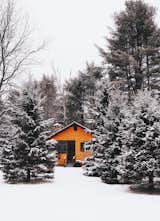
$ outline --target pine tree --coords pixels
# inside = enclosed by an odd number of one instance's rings
[[[61,108],[59,104],[59,98],[57,82],[56,78],[52,75],[51,76],[45,75],[44,75],[41,77],[43,78],[38,81],[34,81],[34,87],[39,91],[41,98],[43,101],[42,106],[44,111],[43,118],[45,120],[53,119],[53,123],[58,122],[60,122],[62,117],[60,114],[61,111],[60,110]]]
[[[100,164],[102,161],[104,157],[104,141],[106,136],[104,128],[104,123],[106,115],[109,102],[109,97],[110,87],[109,82],[105,79],[103,79],[97,86],[95,96],[94,96],[92,101],[89,106],[89,117],[92,121],[92,131],[94,138],[89,142],[85,144],[85,148],[91,150],[92,152],[92,156],[86,159],[83,166],[84,171],[84,175],[91,176],[100,176],[101,173],[100,168]]]
[[[9,144],[9,138],[13,136],[11,134],[13,129],[13,128],[11,124],[10,123],[10,117],[9,119],[7,112],[8,114],[8,109],[6,103],[1,98],[0,100],[0,126],[1,124],[0,131],[0,161],[1,163],[2,152],[3,148],[8,146]]]
[[[159,177],[160,173],[160,112],[159,114],[160,105],[157,97],[154,92],[139,92],[133,103],[133,107],[131,109],[128,115],[128,135],[125,137],[128,141],[128,146],[126,147],[125,166],[125,172],[126,176],[131,178],[135,183],[143,183],[145,180],[148,184],[148,188],[154,188],[155,177]]]
[[[124,118],[123,111],[126,107],[125,106],[126,99],[124,95],[121,95],[120,91],[119,93],[112,91],[110,100],[109,104],[104,123],[105,136],[103,140],[104,150],[103,156],[103,160],[100,165],[101,177],[102,181],[110,184],[115,183],[120,183],[127,182],[122,179],[123,169],[123,139],[125,139],[124,134]]]
[[[66,119],[67,123],[69,123],[74,120],[89,127],[90,127],[90,123],[88,119],[88,102],[91,102],[92,99],[96,90],[96,86],[97,82],[99,82],[102,77],[104,73],[104,71],[102,67],[97,66],[93,63],[89,64],[87,64],[85,69],[84,71],[80,71],[78,76],[75,78],[69,80],[71,81],[66,82],[65,87],[65,91],[66,97],[65,101],[66,105]]]
[[[125,170],[124,167],[123,157],[124,151],[124,147],[123,140],[125,139],[125,135],[124,131],[126,130],[124,123],[124,112],[126,108],[126,100],[127,102],[126,96],[121,94],[121,92],[116,90],[110,83],[105,80],[100,86],[101,90],[97,97],[96,108],[93,108],[92,112],[94,112],[95,126],[95,130],[93,130],[93,134],[96,138],[86,145],[91,147],[93,154],[90,158],[86,159],[84,166],[83,165],[85,175],[94,176],[100,176],[103,181],[107,183],[123,183],[128,181],[124,175]]]
[[[41,103],[39,99],[38,95],[31,85],[21,91],[15,95],[14,99],[10,98],[8,102],[8,107],[10,107],[9,116],[10,120],[10,124],[13,129],[10,133],[11,133],[8,140],[9,144],[3,146],[2,159],[2,170],[4,175],[4,179],[8,182],[30,182],[34,180],[43,181],[53,179],[54,175],[54,169],[56,157],[55,146],[54,142],[48,141],[48,132],[45,124],[43,124],[42,118],[42,114]]]
[[[119,13],[115,15],[114,22],[115,20],[115,29],[111,32],[111,36],[106,38],[108,44],[108,48],[104,49],[100,48],[100,53],[104,59],[104,63],[107,63],[110,77],[111,80],[115,82],[119,82],[121,89],[129,91],[129,100],[131,95],[143,87],[147,87],[149,89],[158,86],[159,78],[159,58],[160,34],[160,30],[157,26],[155,22],[155,15],[156,11],[155,8],[140,0],[136,1],[130,0],[125,2],[125,9]]]

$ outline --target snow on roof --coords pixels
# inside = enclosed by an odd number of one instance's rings
[[[89,133],[90,132],[92,131],[90,129],[75,121],[73,121],[73,122],[61,129],[57,131],[53,134],[52,133],[51,138],[58,134],[59,133],[60,133],[72,126],[76,125],[84,129],[85,129],[85,131]]]

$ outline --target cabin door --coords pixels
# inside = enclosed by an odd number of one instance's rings
[[[68,164],[73,164],[74,163],[75,153],[75,141],[68,141],[67,150],[67,160]]]

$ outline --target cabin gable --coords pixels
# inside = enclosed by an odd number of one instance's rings
[[[93,138],[93,136],[85,131],[86,130],[80,127],[78,125],[76,131],[74,127],[76,126],[72,126],[63,131],[58,133],[51,138],[58,141],[59,140],[76,140],[78,139],[80,141],[88,141],[88,140]]]

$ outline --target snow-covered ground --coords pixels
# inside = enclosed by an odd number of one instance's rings
[[[102,183],[98,178],[86,177],[82,175],[82,168],[71,168],[67,167],[65,168],[57,167],[56,170],[55,179],[54,183],[49,184],[11,185],[1,182],[0,187],[0,220],[3,221],[77,221],[138,221],[146,220],[144,221],[159,220],[160,218],[160,196],[153,195],[134,194],[129,192],[127,186],[117,185],[107,185]]]

